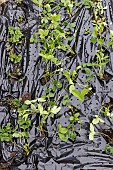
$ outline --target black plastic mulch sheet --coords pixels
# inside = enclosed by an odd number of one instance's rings
[[[75,97],[71,97],[71,101],[73,106],[78,108],[80,114],[81,120],[83,120],[81,131],[81,136],[77,136],[75,142],[68,141],[66,142],[61,142],[56,134],[48,133],[46,137],[40,135],[40,132],[30,128],[30,140],[29,138],[31,152],[29,156],[25,157],[23,153],[19,147],[6,143],[0,143],[0,169],[23,170],[29,169],[30,170],[80,170],[100,170],[113,169],[113,155],[102,153],[102,151],[106,145],[106,141],[102,135],[98,135],[94,137],[94,141],[88,141],[89,128],[89,124],[91,121],[92,115],[98,114],[102,104],[111,102],[113,98],[113,52],[107,47],[107,53],[110,57],[110,64],[105,67],[106,74],[111,77],[107,80],[100,80],[96,74],[91,84],[94,94],[86,97],[84,102],[81,102],[79,106],[78,101]],[[9,121],[15,124],[17,116],[13,109],[7,111],[7,107],[6,107],[8,98],[13,96],[17,98],[24,96],[26,94],[30,94],[32,99],[36,97],[41,97],[42,91],[50,86],[49,80],[45,85],[41,84],[41,78],[45,72],[45,62],[41,60],[38,53],[39,53],[40,44],[31,44],[30,41],[34,31],[37,31],[40,23],[39,19],[37,6],[29,0],[25,0],[22,6],[12,1],[4,3],[0,7],[0,101],[0,123],[2,125]],[[91,32],[93,28],[91,21],[93,15],[91,10],[88,10],[84,7],[80,5],[80,7],[74,9],[72,19],[75,24],[75,28],[71,30],[75,36],[71,43],[73,50],[76,48],[76,54],[71,58],[65,59],[63,70],[67,69],[74,70],[78,65],[89,62],[94,62],[94,51],[98,48],[90,43],[91,34],[84,35],[84,30],[88,28]],[[22,55],[22,62],[19,67],[21,68],[22,72],[23,81],[14,80],[7,77],[8,70],[14,70],[16,66],[12,66],[10,61],[8,58],[6,50],[6,45],[8,33],[8,26],[19,26],[21,29],[25,37],[23,44],[15,47],[16,52]],[[67,107],[62,107],[61,111],[58,115],[55,120],[48,119],[46,127],[49,132],[57,132],[57,126],[59,122],[64,126],[68,125],[69,117],[69,111]],[[104,13],[110,28],[113,29],[113,0],[103,0],[103,6],[107,6],[107,10]],[[106,124],[96,126],[97,130],[107,129],[112,128],[112,120],[105,118]],[[82,84],[86,78],[86,74],[80,71],[77,78],[77,81]],[[68,22],[70,19],[66,14],[63,7],[61,11],[62,18]],[[16,19],[21,15],[25,15],[25,22],[19,24]],[[54,78],[61,82],[66,86],[61,73],[59,76],[54,75]],[[68,56],[68,52],[64,54],[60,53],[55,55],[60,58],[65,58]],[[31,119],[35,126],[37,118],[33,117]],[[63,88],[54,96],[58,97],[62,92]],[[104,36],[107,38],[109,34],[104,31]],[[52,63],[51,65],[50,72],[53,68]],[[60,105],[60,101],[56,104]],[[76,127],[79,131],[80,127]],[[17,154],[14,157],[13,153]]]

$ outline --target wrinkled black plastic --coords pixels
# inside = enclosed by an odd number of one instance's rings
[[[25,157],[22,150],[16,146],[12,146],[9,144],[1,143],[0,148],[0,162],[10,163],[8,167],[6,165],[5,169],[17,170],[76,170],[107,170],[113,170],[113,155],[102,153],[102,149],[106,146],[106,141],[102,135],[95,136],[94,141],[88,141],[89,125],[91,121],[92,115],[97,114],[101,107],[101,104],[108,103],[113,100],[113,51],[109,48],[106,50],[110,57],[110,64],[105,69],[106,73],[109,73],[111,79],[107,80],[100,80],[95,73],[95,76],[92,85],[95,94],[86,97],[85,101],[78,106],[78,100],[74,97],[70,98],[73,106],[78,108],[83,122],[81,132],[81,136],[77,136],[76,142],[69,141],[65,142],[61,142],[57,136],[50,133],[48,133],[46,137],[40,136],[40,132],[36,131],[33,129],[30,130],[30,137],[29,141],[32,141],[30,145],[31,153],[28,157]],[[45,70],[45,62],[40,59],[38,55],[40,44],[30,44],[30,38],[34,31],[38,30],[39,20],[37,6],[33,4],[31,0],[25,0],[22,6],[12,1],[4,3],[0,6],[0,106],[0,121],[1,125],[5,124],[8,121],[16,122],[16,114],[11,110],[7,110],[7,99],[12,96],[19,98],[27,93],[31,93],[31,98],[40,97],[42,90],[49,86],[50,82],[44,85],[42,85],[40,80]],[[86,9],[81,5],[78,9],[75,8],[73,12],[72,22],[76,23],[72,33],[76,33],[76,40],[72,40],[71,45],[74,50],[76,46],[76,54],[71,58],[67,58],[65,62],[65,70],[68,69],[73,70],[77,66],[84,63],[94,61],[94,52],[97,47],[95,45],[91,45],[90,40],[91,34],[84,35],[84,29],[88,28],[91,32],[93,28],[91,21],[92,17],[92,11]],[[20,66],[22,70],[22,77],[24,77],[24,81],[12,80],[7,78],[7,73],[9,69],[13,69],[7,56],[6,47],[8,32],[8,26],[19,26],[24,34],[25,36],[25,40],[22,45],[18,45],[17,52],[23,56]],[[57,126],[59,122],[64,126],[68,123],[69,117],[67,108],[64,106],[60,113],[54,121],[48,120],[46,129],[50,132],[57,131]],[[103,6],[107,6],[107,9],[104,14],[111,29],[113,29],[113,0],[103,0]],[[106,124],[104,127],[96,126],[97,129],[107,129],[112,128],[112,120],[105,118]],[[79,72],[77,79],[78,82],[83,83],[86,75],[82,72]],[[25,22],[20,24],[16,21],[16,18],[23,14],[25,15]],[[63,18],[68,22],[69,19],[62,8],[61,13]],[[12,151],[17,155],[15,157],[11,163],[11,155]],[[63,77],[60,76],[54,77],[63,83]],[[36,123],[36,118],[33,117],[31,122]],[[105,31],[104,34],[107,40],[108,35]],[[58,96],[60,95],[63,89],[63,88],[58,92]],[[64,54],[58,54],[64,58]],[[51,66],[50,70],[54,69]],[[66,55],[68,56],[68,51]]]

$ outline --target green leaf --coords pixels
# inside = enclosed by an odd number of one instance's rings
[[[75,23],[70,23],[65,27],[69,29],[70,29],[75,27]]]
[[[92,4],[90,0],[82,0],[82,5],[83,5],[87,8],[89,9],[89,7],[90,9]]]
[[[29,100],[27,100],[24,102],[26,105],[30,105],[31,103],[31,101]]]
[[[46,59],[50,60],[54,58],[54,55],[48,53],[44,54],[43,53],[39,53],[39,55],[43,57],[45,59]]]
[[[62,37],[66,39],[65,33],[63,32],[61,32],[61,30],[56,29],[56,35],[57,33],[59,37]]]
[[[79,99],[79,100],[84,101],[84,97],[79,91],[75,89],[74,85],[71,85],[69,88],[70,93],[72,94]]]
[[[36,103],[38,99],[39,98],[35,98],[37,99],[31,100],[31,103]]]
[[[6,133],[4,133],[3,137],[2,134],[0,138],[1,142],[10,142],[12,139],[12,135]]]
[[[12,104],[18,107],[20,106],[20,100],[16,98],[12,100],[11,103]]]
[[[47,101],[43,98],[38,98],[38,102],[44,102]]]
[[[69,118],[72,123],[75,119],[74,116],[70,116],[70,118]]]
[[[95,132],[91,132],[89,135],[89,140],[93,140],[94,138]]]
[[[93,119],[92,123],[94,124],[98,124],[99,122],[104,123],[104,119],[103,121],[102,119],[97,116],[99,115],[95,115],[95,117],[97,118]]]
[[[9,58],[12,62],[17,63],[19,63],[21,61],[22,57],[21,55],[17,55],[14,53],[10,53]]]
[[[33,43],[34,42],[34,38],[30,38],[30,42]]]
[[[94,27],[94,29],[92,33],[92,36],[96,38],[97,38],[98,34],[98,28],[96,27]]]
[[[48,35],[49,31],[50,30],[46,30],[40,29],[38,31],[40,35],[40,38],[43,39]]]
[[[57,114],[61,109],[61,107],[54,106],[51,110],[52,113]]]
[[[94,118],[96,119],[93,119],[92,123],[94,124],[98,124],[99,122],[99,118]]]
[[[54,85],[51,90],[54,92],[55,92],[57,88],[56,85]]]
[[[68,140],[68,135],[63,135],[65,134],[58,133],[60,140],[64,141],[64,142]]]
[[[42,6],[42,4],[43,0],[32,0],[34,3],[40,6]]]
[[[35,112],[37,112],[37,110],[34,104],[31,104],[31,109]]]
[[[72,84],[69,88],[70,93],[72,93],[73,90],[75,90],[75,86],[73,85]]]
[[[75,113],[74,116],[74,118],[76,121],[80,119],[78,117],[81,115],[79,113]]]
[[[44,110],[43,113],[44,115],[48,115],[49,113],[48,112]]]
[[[68,70],[67,69],[64,73],[64,75],[67,79],[68,80],[70,85],[74,84],[73,83],[72,79],[70,78],[71,74],[70,76],[70,71]]]
[[[38,104],[38,108],[41,115],[43,114],[43,106],[40,104]]]
[[[105,123],[103,122],[105,121],[99,118],[99,120],[101,123]]]
[[[87,94],[89,94],[87,93],[91,90],[89,88],[85,88],[81,91],[81,95],[84,96]]]
[[[98,38],[98,44],[103,45],[104,44],[104,40],[100,38],[99,40]]]
[[[68,138],[70,138],[73,142],[76,138],[76,134],[72,132],[69,132],[69,134]]]
[[[72,91],[72,94],[79,99],[79,100],[84,101],[84,95],[83,97],[79,91],[75,89],[75,90]]]
[[[70,28],[74,28],[75,27],[75,23],[70,23]]]
[[[110,153],[113,154],[113,147],[112,147],[110,148],[109,149]]]
[[[67,128],[63,128],[61,124],[58,124],[58,129],[59,133],[65,134],[69,131],[68,130]]]
[[[25,132],[21,132],[22,136],[23,137],[27,139],[28,139],[29,135],[28,136],[28,132],[24,131]]]
[[[85,29],[84,34],[84,35],[88,35],[90,32],[90,30],[89,29]]]
[[[60,14],[53,14],[51,18],[53,22],[58,22],[60,19]]]
[[[95,37],[91,38],[90,40],[92,43],[96,43],[97,42],[97,38],[93,38]]]
[[[55,93],[50,93],[46,96],[52,98],[55,96]]]
[[[25,113],[27,114],[23,115],[23,117],[25,120],[26,121],[28,119],[29,113]]]
[[[52,101],[48,101],[48,104],[52,106],[56,104],[56,103]]]
[[[19,27],[15,27],[11,26],[13,27],[8,27],[8,29],[10,36],[9,41],[12,43],[17,43],[15,44],[21,43],[20,39],[21,40],[23,36],[23,34],[21,32]]]
[[[90,123],[90,131],[93,132],[94,132],[94,127],[92,123]]]
[[[113,30],[110,30],[111,35],[113,36]]]
[[[15,132],[15,134],[14,132],[12,136],[16,138],[18,138],[22,137],[22,134],[19,132]]]
[[[65,105],[70,103],[70,100],[67,94],[63,97],[62,104]]]
[[[48,4],[47,3],[45,7],[47,8],[48,12],[51,12],[51,6]]]
[[[59,88],[62,88],[62,84],[58,82],[56,86]]]
[[[86,74],[89,75],[91,71],[89,68],[84,68]]]

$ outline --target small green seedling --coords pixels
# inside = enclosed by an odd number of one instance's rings
[[[109,144],[107,144],[103,150],[103,152],[110,152],[108,153],[113,154],[113,146],[112,146]]]
[[[91,8],[93,3],[92,4],[91,0],[82,0],[82,5],[83,5],[88,9],[90,9]]]
[[[19,27],[8,26],[10,27],[8,27],[9,33],[9,38],[10,36],[9,41],[9,42],[13,43],[17,45],[17,44],[21,43],[21,41],[23,37],[24,36]]]
[[[59,138],[63,141],[67,141],[69,139],[73,141],[76,139],[76,133],[74,125],[75,123],[79,122],[79,118],[80,114],[79,113],[75,113],[74,115],[69,118],[70,122],[67,127],[62,127],[62,126],[59,122],[58,127],[58,132]]]
[[[90,122],[90,129],[89,140],[93,140],[94,139],[94,135],[97,133],[94,131],[94,125],[98,124],[99,122],[104,123],[104,119],[103,121],[101,118],[100,119],[98,115],[95,115],[95,117],[92,122],[91,124]]]
[[[21,55],[17,55],[14,53],[10,53],[9,56],[10,61],[11,61],[16,64],[17,63],[18,63],[22,60],[22,56]]]
[[[71,85],[69,88],[70,93],[74,95],[73,96],[77,97],[80,101],[84,101],[85,94],[86,96],[88,93],[91,89],[92,88],[84,88],[80,93],[79,91],[75,89],[74,85]]]

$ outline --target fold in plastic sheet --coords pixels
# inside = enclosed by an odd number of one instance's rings
[[[32,143],[30,147],[32,151],[28,158],[24,157],[18,147],[13,147],[9,144],[1,143],[0,147],[2,155],[1,162],[5,161],[6,163],[10,161],[11,151],[15,152],[16,156],[14,160],[11,164],[11,169],[25,170],[25,169],[34,170],[38,169],[42,170],[106,170],[104,169],[113,170],[113,155],[102,153],[103,148],[106,146],[106,141],[101,135],[95,136],[94,141],[88,141],[89,125],[91,118],[92,114],[97,114],[101,107],[101,104],[105,103],[109,103],[113,96],[113,52],[109,47],[107,51],[110,57],[110,64],[104,69],[111,75],[111,79],[109,81],[101,80],[95,75],[93,80],[92,85],[95,91],[95,95],[91,95],[90,97],[86,97],[85,101],[78,106],[78,100],[74,97],[71,98],[71,102],[75,108],[77,107],[80,113],[80,118],[83,122],[81,132],[81,136],[77,136],[76,142],[67,141],[62,143],[56,135],[48,134],[47,137],[37,138],[37,140],[33,140],[39,132],[36,133],[34,129],[30,129],[30,137],[29,141]],[[16,115],[13,110],[7,111],[6,105],[8,97],[13,96],[17,97],[17,98],[21,97],[27,93],[31,94],[32,98],[39,97],[42,93],[43,90],[50,86],[50,82],[47,83],[47,85],[42,85],[40,80],[45,71],[45,62],[41,60],[39,56],[39,52],[40,44],[31,44],[29,39],[33,36],[33,32],[38,30],[39,22],[38,10],[36,5],[32,3],[32,1],[25,0],[22,6],[17,5],[15,2],[11,1],[4,3],[0,6],[0,98],[1,102],[0,111],[0,123],[5,124],[9,120],[15,121]],[[65,63],[64,70],[68,69],[73,70],[79,65],[85,63],[94,61],[94,51],[98,48],[90,43],[91,34],[84,35],[84,29],[94,30],[91,22],[92,16],[92,11],[88,10],[84,7],[80,5],[80,7],[74,9],[73,14],[72,20],[75,24],[75,28],[72,30],[75,35],[75,39],[72,40],[71,45],[74,50],[76,50],[76,54],[71,58],[66,58]],[[8,32],[8,26],[19,26],[24,34],[25,38],[23,44],[15,48],[16,52],[22,55],[22,62],[20,66],[22,70],[23,77],[24,77],[23,81],[18,81],[12,80],[7,78],[7,72],[11,69],[13,69],[7,54],[6,49],[7,40]],[[49,118],[47,124],[47,128],[49,132],[57,131],[57,126],[60,121],[65,127],[68,123],[69,117],[67,108],[63,107],[57,119],[54,120],[54,124]],[[107,6],[107,9],[104,14],[109,24],[110,29],[113,29],[113,1],[109,0],[103,0],[103,6]],[[79,72],[77,79],[77,81],[81,83],[85,80],[86,76],[83,72]],[[21,15],[25,15],[25,19],[24,23],[18,23],[16,19]],[[63,13],[65,14],[63,9],[61,9],[60,13],[63,19],[65,19],[68,23],[69,19]],[[106,119],[106,126],[105,128],[112,127],[112,120]],[[60,76],[54,77],[63,83],[63,78],[61,74]],[[63,57],[67,57],[62,53],[60,53],[55,55]],[[58,97],[62,92],[63,88],[57,93]],[[99,125],[95,127],[100,130],[101,128]],[[32,119],[35,125],[35,117],[30,119]],[[107,39],[108,34],[104,33],[104,34]],[[52,64],[50,69],[52,70]]]

